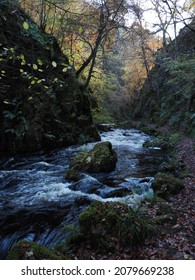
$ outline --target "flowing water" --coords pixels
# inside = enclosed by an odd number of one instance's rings
[[[139,131],[135,130],[114,129],[108,132],[102,132],[101,137],[102,141],[110,141],[117,154],[118,159],[116,169],[110,173],[88,174],[83,173],[80,181],[72,183],[65,180],[64,171],[69,167],[69,158],[75,155],[77,152],[90,149],[94,146],[94,142],[83,146],[75,146],[63,149],[53,151],[47,154],[42,153],[25,157],[4,158],[0,160],[0,209],[1,213],[0,218],[0,259],[4,259],[10,247],[18,240],[25,240],[34,241],[47,246],[52,246],[63,240],[67,235],[64,226],[77,221],[82,210],[94,200],[107,201],[118,201],[127,204],[134,209],[138,208],[142,200],[147,198],[151,198],[153,194],[151,184],[154,174],[158,172],[159,166],[164,160],[166,156],[160,149],[149,149],[143,148],[143,143],[151,137]]]

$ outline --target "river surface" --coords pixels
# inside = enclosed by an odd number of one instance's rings
[[[139,207],[142,200],[151,198],[153,194],[151,184],[154,174],[158,172],[160,164],[165,160],[166,155],[158,148],[148,149],[143,147],[143,143],[151,137],[139,131],[135,130],[113,129],[112,131],[100,133],[102,141],[110,141],[117,154],[118,159],[116,169],[110,173],[88,174],[83,173],[80,181],[72,183],[65,180],[64,173],[69,165],[69,159],[74,156],[77,152],[91,149],[94,145],[94,143],[82,146],[74,146],[67,148],[55,150],[47,154],[41,153],[34,155],[23,157],[4,158],[0,160],[0,259],[4,259],[8,251],[13,244],[19,240],[25,240],[34,241],[47,246],[51,247],[65,239],[68,233],[64,229],[65,225],[73,223],[77,221],[82,210],[94,200],[107,201],[118,201],[127,204],[135,210]]]

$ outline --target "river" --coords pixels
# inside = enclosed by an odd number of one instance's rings
[[[46,154],[42,153],[24,157],[20,157],[4,158],[0,159],[0,209],[1,213],[0,220],[0,259],[4,259],[8,251],[13,244],[19,240],[25,240],[34,241],[47,246],[51,247],[60,242],[67,236],[64,226],[77,221],[82,210],[94,200],[107,201],[117,201],[128,204],[131,207],[136,210],[143,199],[152,197],[153,193],[151,186],[154,174],[158,172],[160,164],[164,161],[166,156],[161,150],[156,148],[150,149],[143,147],[143,143],[151,137],[137,130],[113,129],[113,130],[101,133],[101,141],[110,141],[117,154],[118,159],[116,168],[112,173],[89,174],[83,173],[80,181],[71,183],[65,180],[64,174],[69,165],[69,159],[80,151],[91,149],[95,143],[91,143],[81,146],[73,146],[68,148],[58,149]]]

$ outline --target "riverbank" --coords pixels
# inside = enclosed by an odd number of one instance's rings
[[[188,138],[180,140],[176,147],[176,155],[178,160],[183,160],[188,170],[189,174],[184,180],[185,188],[180,192],[176,195],[171,198],[169,205],[173,212],[177,214],[177,221],[174,226],[170,222],[165,225],[169,230],[172,226],[176,231],[169,233],[163,232],[155,238],[153,238],[150,240],[146,241],[144,248],[136,251],[131,257],[137,259],[195,259],[195,207],[194,209],[195,201],[195,141]]]
[[[188,175],[184,180],[184,189],[177,194],[171,197],[168,202],[155,203],[152,205],[147,205],[147,213],[151,219],[156,219],[160,217],[163,217],[157,233],[146,240],[143,246],[137,248],[133,251],[128,249],[122,250],[116,247],[115,252],[108,252],[108,254],[98,252],[97,253],[91,249],[89,244],[83,244],[77,252],[71,256],[75,259],[139,259],[137,260],[145,259],[158,260],[162,259],[177,260],[186,260],[195,259],[195,207],[194,209],[195,201],[195,141],[188,138],[184,138],[178,142],[175,149],[177,161],[183,161],[188,170]]]

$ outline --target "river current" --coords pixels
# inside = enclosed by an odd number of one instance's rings
[[[24,157],[0,158],[0,259],[4,259],[8,251],[13,244],[19,240],[25,240],[34,241],[47,246],[51,247],[62,241],[67,235],[64,226],[77,221],[82,210],[94,200],[107,201],[118,201],[127,204],[135,210],[139,207],[142,200],[151,198],[153,194],[151,184],[154,174],[158,172],[160,165],[166,157],[161,150],[156,148],[150,149],[143,147],[143,143],[151,137],[139,131],[135,130],[113,129],[113,130],[101,133],[101,141],[110,141],[117,154],[118,159],[116,169],[110,173],[89,174],[83,173],[80,181],[71,183],[65,180],[65,171],[69,166],[69,159],[79,152],[91,149],[96,143],[91,143],[81,146],[73,146],[68,148],[58,149],[46,154],[42,153]]]

